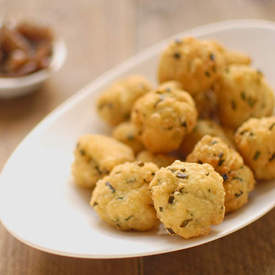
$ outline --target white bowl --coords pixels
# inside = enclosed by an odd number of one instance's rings
[[[35,90],[39,89],[44,82],[49,78],[52,73],[58,71],[62,66],[64,64],[67,52],[65,44],[63,40],[58,39],[53,42],[53,55],[50,62],[49,66],[46,68],[33,73],[29,74],[25,76],[15,77],[0,77],[0,98],[12,98],[25,95]]]
[[[96,133],[105,133],[109,130],[98,117],[94,107],[94,100],[102,90],[114,80],[128,74],[141,73],[154,80],[160,51],[174,36],[134,57],[104,75],[67,101],[49,116],[25,138],[7,162],[2,174],[0,189],[0,219],[10,233],[23,242],[33,247],[52,253],[70,256],[88,258],[116,258],[140,256],[157,254],[189,248],[209,242],[227,235],[245,226],[259,218],[273,208],[275,204],[275,181],[258,184],[252,193],[248,204],[238,211],[227,216],[222,224],[214,227],[210,235],[189,240],[184,240],[178,237],[155,232],[139,233],[118,231],[101,222],[89,204],[90,192],[76,187],[71,178],[70,166],[73,159],[73,150],[79,136],[87,132]],[[270,83],[275,87],[275,80],[273,76],[275,60],[274,50],[275,46],[275,24],[262,21],[233,21],[207,25],[176,36],[192,35],[202,38],[216,38],[230,47],[248,52],[252,56],[256,66],[265,72]]]

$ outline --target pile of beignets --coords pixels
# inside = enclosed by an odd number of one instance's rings
[[[275,116],[272,116],[274,108],[274,92],[267,82],[262,72],[252,67],[250,57],[245,54],[227,49],[217,41],[201,40],[191,37],[186,37],[171,42],[161,55],[158,68],[158,88],[141,75],[131,75],[114,83],[99,96],[96,105],[99,116],[113,128],[112,137],[95,134],[88,134],[79,138],[75,151],[75,157],[72,167],[72,173],[76,184],[93,190],[90,204],[103,220],[118,229],[128,231],[144,231],[156,229],[161,222],[170,234],[177,234],[186,239],[209,234],[211,226],[222,222],[225,214],[235,211],[248,203],[249,194],[254,188],[256,181],[275,179]]]

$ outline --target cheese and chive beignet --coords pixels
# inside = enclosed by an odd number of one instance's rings
[[[93,188],[98,180],[108,174],[117,165],[129,161],[134,161],[134,156],[133,152],[131,148],[116,140],[110,137],[105,136],[101,135],[91,135],[85,135],[80,137],[76,146],[74,154],[74,161],[72,165],[72,173],[76,184],[80,186],[89,188]]]
[[[199,236],[205,235],[209,233],[211,229],[211,225],[219,224],[223,221],[225,212],[224,203],[224,196],[223,179],[210,165],[206,164],[187,163],[176,160],[173,164],[165,168],[162,168],[157,172],[150,185],[155,209],[160,220],[171,234],[175,233],[186,239]]]
[[[249,192],[253,190],[255,182],[253,174],[250,170],[244,163],[240,154],[231,147],[226,144],[223,140],[217,137],[213,137],[206,135],[197,143],[193,151],[188,155],[186,160],[189,162],[202,163],[207,163],[213,166],[216,171],[224,178],[225,200],[225,211],[228,213],[238,209],[247,203]]]
[[[197,119],[197,111],[192,97],[186,92],[179,89],[159,89],[148,93],[137,101],[134,106],[132,112],[131,120],[135,125],[140,133],[140,138],[146,149],[154,153],[167,153],[178,149],[184,137],[194,129]]]
[[[129,120],[132,107],[137,99],[153,89],[151,83],[142,76],[136,75],[132,75],[113,83],[107,88],[99,97],[97,101],[97,111],[100,117],[111,126],[115,126],[125,121]]]
[[[240,126],[237,131],[235,135],[235,139],[236,145],[239,151],[243,157],[245,161],[254,172],[257,179],[264,180],[268,180],[275,179],[275,116],[258,119],[252,118],[247,121]]]
[[[217,96],[218,106],[218,115],[223,125],[235,129],[240,126],[243,122],[252,117],[259,118],[272,115],[274,107],[274,95],[273,91],[266,81],[262,73],[248,66],[233,65],[226,68],[223,72],[215,90]]]
[[[150,183],[158,169],[156,165],[152,163],[134,162],[130,163],[126,163],[116,166],[109,175],[98,181],[94,190],[90,203],[97,213],[104,221],[120,230],[129,231],[129,230],[142,231],[147,231],[155,228],[159,224],[153,204],[149,187]]]
[[[208,91],[212,86],[219,76],[220,71],[224,64],[223,59],[219,51],[211,44],[192,37],[187,37],[182,39],[177,39],[169,44],[168,46],[161,55],[158,70],[158,81],[161,83],[171,80],[175,80],[181,83],[183,89],[187,91],[192,95]]]

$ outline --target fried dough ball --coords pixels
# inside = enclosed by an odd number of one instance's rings
[[[134,124],[130,122],[124,122],[115,127],[112,133],[112,136],[117,140],[127,145],[133,149],[134,153],[137,153],[143,150],[145,148],[139,139],[138,130]]]
[[[258,119],[253,118],[248,120],[239,127],[235,135],[236,146],[246,162],[254,172],[257,179],[268,180],[275,179],[275,117],[275,116]]]
[[[221,174],[227,173],[232,170],[238,169],[243,166],[243,160],[239,153],[232,148],[227,145],[223,140],[218,137],[213,137],[206,134],[196,145],[193,151],[188,155],[186,159],[188,162],[205,163],[211,164],[215,169],[215,170]]]
[[[93,188],[98,180],[106,175],[111,171],[113,167],[119,164],[129,161],[134,161],[134,155],[132,149],[124,144],[119,142],[112,138],[106,136],[100,135],[85,135],[79,138],[77,145],[75,149],[75,157],[74,161],[72,165],[72,173],[76,184],[80,186],[89,188]]]
[[[138,100],[135,104],[132,113],[132,121],[141,133],[140,137],[142,142],[149,151],[156,153],[166,153],[178,149],[184,137],[193,130],[197,120],[197,113],[193,99],[189,94],[182,90],[157,90],[147,94]]]
[[[221,54],[224,59],[225,65],[231,65],[235,64],[244,65],[250,65],[251,63],[251,58],[247,55],[244,53],[237,51],[226,49],[223,45],[218,42],[214,40],[209,40],[205,42],[208,43],[213,47]]]
[[[160,168],[162,167],[166,167],[172,164],[176,159],[176,157],[170,155],[162,154],[154,154],[146,150],[143,151],[142,151],[137,155],[137,159],[138,161],[147,162],[151,162],[155,164]]]
[[[154,204],[158,217],[170,233],[175,233],[187,239],[208,234],[211,229],[211,225],[218,224],[222,222],[224,218],[224,195],[223,180],[221,176],[214,171],[213,167],[207,164],[200,165],[200,164],[177,161],[166,168],[161,168],[156,174],[150,185],[152,192],[152,196]]]
[[[104,121],[106,121],[109,125],[114,126],[129,119],[130,117],[131,110],[136,100],[151,90],[152,90],[152,85],[144,77],[137,75],[132,75],[114,83],[102,93],[98,99],[97,104],[97,109],[98,113]]]
[[[253,189],[254,183],[254,178],[252,173],[249,168],[244,166],[242,157],[239,154],[239,153],[230,147],[219,138],[206,135],[197,143],[192,153],[188,155],[187,160],[189,162],[207,163],[212,165],[217,172],[222,176],[224,180],[225,196],[225,207],[226,213],[230,212],[239,208],[247,203],[248,193]]]
[[[209,120],[207,120],[199,119],[195,127],[192,132],[185,137],[182,143],[180,148],[180,152],[185,156],[192,152],[197,142],[199,142],[203,136],[207,135],[220,137],[226,144],[231,145],[230,141],[225,134],[223,130],[216,122]]]
[[[152,200],[149,188],[149,184],[158,169],[153,163],[133,162],[131,163],[126,163],[116,166],[109,175],[98,181],[92,196],[90,204],[104,221],[120,230],[129,231],[129,230],[144,231],[150,230],[158,225],[158,221]]]
[[[262,73],[248,66],[241,65],[243,66],[232,65],[225,69],[216,88],[216,92],[218,103],[218,111],[220,120],[224,125],[235,129],[248,119],[252,117],[258,118],[271,115],[273,113],[274,103],[274,95],[272,90],[266,81]]]
[[[226,213],[232,212],[240,208],[248,202],[248,198],[249,192],[250,192],[254,189],[255,181],[252,171],[246,166],[245,165],[240,168],[235,170],[230,171],[227,176],[223,175],[224,177],[224,187],[226,195],[225,198],[225,205]]]
[[[187,91],[192,95],[207,91],[210,89],[219,76],[219,72],[224,63],[218,51],[210,44],[192,37],[187,37],[182,39],[173,41],[164,51],[161,56],[158,69],[158,78],[160,83],[171,80],[179,81],[182,85],[183,89]]]

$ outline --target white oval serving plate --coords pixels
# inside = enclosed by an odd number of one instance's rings
[[[0,217],[3,224],[11,234],[24,243],[44,251],[61,255],[88,258],[118,258],[151,255],[185,249],[203,244],[225,236],[249,224],[262,216],[275,206],[275,181],[259,184],[251,195],[249,203],[239,211],[227,216],[222,224],[214,227],[210,235],[204,237],[188,240],[152,232],[145,233],[119,232],[100,221],[88,203],[90,195],[88,191],[79,189],[73,184],[70,173],[70,167],[73,157],[72,153],[77,139],[80,135],[87,132],[96,133],[107,133],[108,129],[98,117],[94,107],[94,100],[102,90],[114,80],[128,74],[140,73],[154,81],[160,51],[172,38],[192,35],[201,38],[215,38],[232,48],[245,51],[253,57],[254,65],[265,73],[271,85],[275,88],[275,80],[273,76],[275,69],[275,24],[270,22],[250,20],[240,20],[213,24],[197,28],[172,37],[134,57],[123,64],[105,74],[66,102],[51,114],[30,133],[18,147],[8,161],[2,173],[0,188]]]

